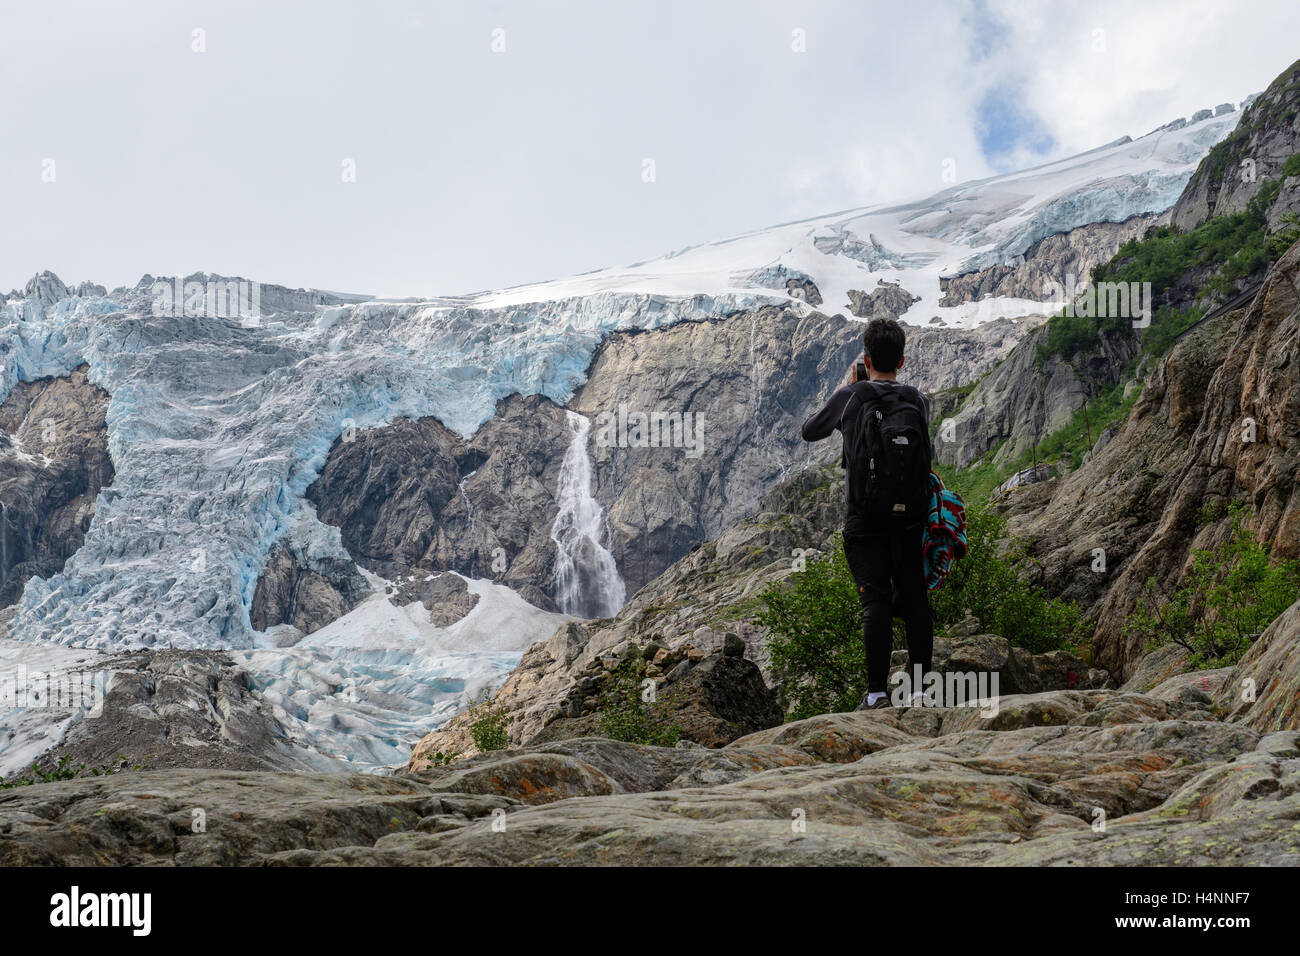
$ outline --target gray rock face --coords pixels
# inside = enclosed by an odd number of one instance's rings
[[[1236,129],[1204,158],[1172,211],[1171,219],[1174,225],[1185,231],[1195,228],[1211,217],[1242,211],[1267,181],[1277,177],[1286,161],[1300,149],[1300,60],[1281,73],[1262,95],[1243,105],[1244,112]],[[1296,209],[1300,179],[1286,183],[1273,209]],[[1270,223],[1280,216],[1280,211],[1269,211]]]
[[[97,494],[112,482],[114,470],[108,450],[105,420],[109,395],[88,381],[84,365],[65,378],[46,378],[17,384],[0,406],[0,607],[11,605],[20,597],[26,580],[34,575],[46,577],[61,571],[67,559],[81,546],[95,510]],[[44,277],[36,277],[28,286],[40,283]]]
[[[1108,386],[1118,384],[1129,361],[1138,353],[1139,340],[1130,330],[1119,333],[1100,331],[1098,345],[1066,362],[1058,356],[1040,359],[1037,346],[1045,339],[1047,328],[1044,324],[1030,333],[1007,354],[1006,358],[983,378],[935,437],[935,452],[940,463],[965,467],[1000,444],[994,460],[997,465],[1015,461],[1045,437],[1065,426],[1082,404]]]
[[[905,362],[901,377],[922,390],[935,402],[934,415],[946,414],[947,407],[942,391],[968,386],[986,374],[1002,360],[1042,321],[1041,317],[1013,318],[1002,317],[984,323],[972,329],[918,327],[903,323],[906,335]]]
[[[418,601],[430,612],[429,619],[436,627],[447,627],[465,617],[478,604],[479,596],[470,592],[464,579],[456,574],[443,573],[435,575],[414,575],[400,581],[396,593],[390,599],[395,605],[404,606]]]
[[[1300,359],[1300,246],[1295,245],[1274,265],[1263,288],[1250,305],[1212,319],[1186,333],[1155,367],[1141,395],[1119,432],[1073,474],[1011,492],[1005,499],[1010,532],[1027,543],[1044,587],[1081,603],[1095,616],[1094,659],[1101,665],[1129,677],[1144,652],[1139,640],[1123,626],[1152,578],[1164,593],[1173,593],[1184,579],[1191,549],[1212,547],[1228,533],[1230,518],[1202,525],[1196,516],[1208,502],[1243,501],[1253,505],[1252,531],[1281,557],[1300,556],[1300,499],[1294,493],[1300,469],[1300,389],[1293,371]],[[1088,572],[1095,548],[1106,549],[1106,573]]]
[[[754,511],[755,504],[772,486],[815,453],[800,437],[801,422],[821,405],[861,348],[857,325],[839,317],[769,308],[719,321],[683,323],[656,332],[612,335],[593,359],[588,380],[570,406],[599,424],[599,415],[617,416],[621,411],[683,413],[703,429],[698,453],[679,447],[602,447],[594,440],[592,453],[598,501],[605,507],[610,544],[631,594],[648,582],[701,541],[709,540]]]
[[[909,708],[822,716],[749,735],[719,749],[667,749],[585,738],[495,752],[395,777],[182,770],[131,772],[0,791],[0,865],[187,864],[199,865],[516,864],[756,865],[773,864],[918,865],[1063,863],[1177,865],[1300,863],[1300,743],[1295,732],[1266,734],[1218,720],[1203,707],[1112,691],[1061,692],[1004,698],[995,718],[971,708]],[[202,833],[191,826],[196,808],[204,812]]]
[[[345,548],[361,566],[392,579],[451,569],[473,576],[490,577],[519,591],[533,603],[547,610],[556,609],[548,594],[554,575],[554,547],[549,534],[557,509],[555,498],[561,459],[570,437],[562,410],[545,398],[512,396],[498,403],[496,415],[468,442],[430,417],[416,421],[401,419],[386,427],[358,432],[351,441],[336,442],[318,479],[306,490],[322,521],[339,526]]]
[[[905,313],[920,297],[911,294],[899,284],[886,282],[879,279],[877,288],[868,293],[860,290],[849,290],[848,294],[851,301],[850,310],[854,316],[868,320],[876,318],[890,318],[897,319]]]
[[[250,613],[252,627],[262,631],[279,624],[292,625],[304,634],[310,634],[351,610],[370,592],[370,586],[351,563],[332,558],[318,560],[314,567],[307,566],[286,547],[281,545],[274,549],[258,580]]]
[[[325,769],[304,759],[304,753],[291,746],[274,714],[274,708],[251,685],[248,673],[223,652],[162,650],[134,652],[104,663],[107,676],[101,714],[85,716],[71,725],[64,740],[41,763],[51,763],[56,753],[93,769],[141,766],[153,770],[178,767],[253,770],[286,769]]]
[[[1000,264],[978,271],[939,280],[945,294],[939,305],[949,306],[978,301],[987,296],[1009,296],[1041,301],[1051,298],[1052,283],[1064,288],[1070,275],[1081,283],[1088,280],[1094,267],[1111,259],[1125,242],[1143,236],[1147,230],[1168,222],[1168,214],[1134,216],[1122,223],[1101,222],[1089,224],[1064,233],[1047,237],[1031,245],[1018,263],[1007,265]]]

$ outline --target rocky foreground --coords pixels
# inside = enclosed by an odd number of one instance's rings
[[[1236,692],[1234,672],[1169,677],[1147,693],[1125,690],[1058,691],[1002,698],[996,717],[974,708],[913,708],[825,715],[748,735],[721,748],[643,746],[590,737],[485,754],[415,773],[387,776],[182,769],[118,774],[0,791],[0,864],[98,865],[145,864],[325,865],[588,864],[1300,864],[1300,731],[1266,732],[1221,717]]]

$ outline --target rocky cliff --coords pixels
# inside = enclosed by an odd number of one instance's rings
[[[563,410],[544,396],[513,396],[499,401],[493,416],[468,442],[433,418],[401,419],[380,428],[346,432],[334,444],[320,475],[305,493],[322,521],[340,528],[345,549],[361,566],[390,579],[404,577],[411,569],[459,571],[469,576],[494,577],[547,611],[556,608],[549,594],[554,577],[554,544],[549,534],[557,511],[555,500],[559,471],[569,436]]]
[[[1000,466],[1013,463],[1046,437],[1065,426],[1084,403],[1106,389],[1120,383],[1129,364],[1139,353],[1140,341],[1132,331],[1109,332],[1100,330],[1096,345],[1086,349],[1067,360],[1058,355],[1041,356],[1039,348],[1048,335],[1047,325],[1039,325],[1015,345],[945,420],[935,436],[935,450],[939,463],[964,467],[996,448],[992,461]]]
[[[89,382],[84,365],[65,377],[42,378],[18,383],[0,405],[0,609],[16,602],[26,581],[33,576],[48,577],[62,570],[67,559],[80,548],[95,511],[97,494],[112,483],[114,472],[108,449],[106,419],[109,394]]]
[[[1144,650],[1124,629],[1124,622],[1149,577],[1167,591],[1176,588],[1186,572],[1191,548],[1212,546],[1227,533],[1229,518],[1202,525],[1197,519],[1205,505],[1238,501],[1252,506],[1252,531],[1282,556],[1300,555],[1300,387],[1295,371],[1300,365],[1300,245],[1293,246],[1270,270],[1267,281],[1249,305],[1207,321],[1185,334],[1155,367],[1122,429],[1071,475],[1012,491],[1006,499],[1010,531],[1025,540],[1041,566],[1041,580],[1050,590],[1083,602],[1095,616],[1094,652],[1098,660],[1127,673]],[[1091,570],[1095,548],[1105,549],[1107,570],[1099,574]]]
[[[1171,222],[1180,229],[1190,230],[1212,217],[1242,211],[1267,181],[1277,177],[1288,159],[1300,150],[1300,60],[1281,73],[1266,90],[1244,109],[1240,122],[1232,133],[1213,148],[1201,162],[1172,211]],[[1300,202],[1300,177],[1294,176],[1287,180],[1267,215],[1273,225],[1283,212],[1294,210]]]
[[[1143,236],[1147,230],[1168,221],[1169,213],[1137,215],[1119,223],[1097,222],[1042,239],[1032,245],[1015,261],[956,276],[940,279],[944,297],[939,304],[947,307],[966,302],[977,302],[988,296],[1006,296],[1041,301],[1051,298],[1053,289],[1065,286],[1070,275],[1080,283],[1087,281],[1094,267],[1111,259],[1125,242]]]

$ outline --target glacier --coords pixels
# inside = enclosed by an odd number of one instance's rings
[[[81,364],[110,396],[107,424],[116,477],[100,494],[85,542],[56,576],[29,579],[7,628],[13,641],[105,651],[144,647],[217,648],[242,652],[308,747],[326,758],[377,765],[402,758],[407,741],[508,671],[528,643],[547,637],[562,616],[538,617],[496,595],[492,603],[528,626],[513,628],[510,646],[487,651],[504,618],[485,612],[458,633],[464,646],[455,652],[428,635],[377,650],[375,632],[398,622],[378,598],[289,649],[250,627],[249,611],[259,574],[274,544],[289,539],[307,558],[346,557],[337,529],[322,524],[304,495],[339,435],[409,417],[433,416],[466,437],[473,435],[503,397],[540,394],[565,405],[579,385],[601,340],[615,331],[654,329],[778,304],[801,312],[809,306],[779,287],[785,277],[811,278],[824,296],[823,312],[847,311],[848,289],[873,289],[877,281],[901,282],[920,299],[903,318],[922,324],[942,313],[948,326],[969,327],[999,315],[1042,314],[1044,303],[1010,298],[941,308],[940,277],[1014,259],[1039,239],[1099,220],[1116,221],[1169,208],[1207,150],[1231,131],[1240,114],[1234,112],[1154,132],[1030,170],[954,186],[927,197],[818,217],[695,246],[649,261],[526,286],[427,300],[383,299],[263,285],[259,316],[220,317],[155,314],[154,277],[109,292],[85,282],[72,289],[45,272],[0,303],[0,399],[19,381],[68,374]],[[319,720],[335,688],[361,675],[392,704],[387,715],[365,712],[364,695],[334,704],[347,719]],[[610,579],[598,613],[613,611],[624,597]],[[332,669],[340,679],[296,683],[294,676]],[[187,278],[204,283],[223,278],[199,273]]]

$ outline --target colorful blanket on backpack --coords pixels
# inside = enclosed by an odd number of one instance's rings
[[[938,475],[930,471],[930,502],[923,546],[923,565],[927,588],[932,591],[940,587],[956,561],[964,557],[967,551],[966,526],[964,503],[956,493],[946,489]]]

